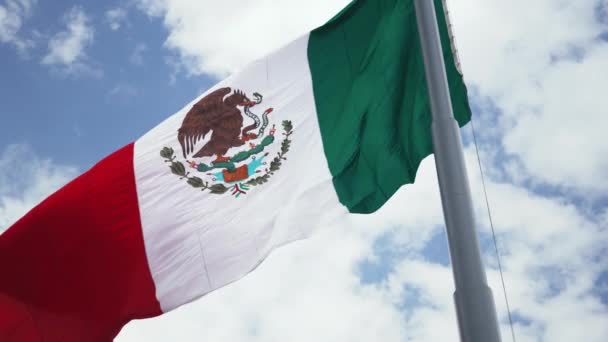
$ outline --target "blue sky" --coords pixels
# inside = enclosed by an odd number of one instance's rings
[[[605,138],[608,78],[608,1],[514,0],[448,0],[458,51],[469,90],[487,188],[519,342],[605,341],[608,331],[608,180],[608,143]],[[223,77],[327,20],[349,0],[284,0],[279,3],[268,0],[219,2],[207,0],[133,0],[122,2],[0,0],[0,118],[0,232],[49,194],[105,156],[142,135]],[[314,237],[277,250],[259,269],[235,284],[158,318],[128,324],[117,341],[289,341],[457,341],[456,323],[452,299],[453,286],[433,158],[423,161],[416,184],[403,187],[380,212],[332,227]],[[468,169],[489,281],[494,291],[504,341],[510,341],[507,320],[470,125],[462,130]],[[238,24],[251,18],[255,24],[243,28]]]
[[[0,44],[0,61],[3,67],[3,76],[0,80],[3,124],[0,128],[0,144],[28,143],[39,155],[50,156],[59,163],[75,165],[85,170],[105,155],[134,140],[188,102],[202,90],[207,88],[215,82],[213,77],[206,76],[190,77],[183,73],[178,73],[166,60],[172,55],[163,49],[163,43],[167,33],[157,19],[151,19],[139,11],[130,11],[128,21],[120,29],[112,30],[106,19],[106,11],[117,6],[110,3],[96,3],[80,4],[69,1],[37,2],[24,28],[24,35],[34,31],[46,38],[34,38],[35,46],[20,54],[9,44]],[[75,7],[86,15],[93,31],[93,42],[86,45],[83,49],[82,69],[71,72],[66,65],[46,65],[40,62],[49,51],[45,39],[67,29],[64,15]]]

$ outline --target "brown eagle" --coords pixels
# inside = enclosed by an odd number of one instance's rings
[[[238,90],[226,97],[232,91],[228,86],[214,91],[203,98],[193,106],[186,115],[178,132],[178,138],[185,158],[194,151],[194,145],[212,131],[210,139],[200,150],[193,155],[194,158],[217,155],[214,163],[230,160],[225,155],[230,148],[240,146],[245,143],[241,136],[241,129],[243,125],[243,117],[238,106],[254,106],[256,102],[251,101],[242,91]]]

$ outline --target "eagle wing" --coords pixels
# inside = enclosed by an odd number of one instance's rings
[[[184,157],[193,152],[195,144],[206,135],[209,131],[213,129],[220,120],[223,115],[222,105],[224,97],[231,92],[231,88],[225,87],[216,90],[204,97],[192,107],[186,115],[178,132],[178,140],[180,143]]]

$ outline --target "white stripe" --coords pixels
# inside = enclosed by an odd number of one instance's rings
[[[164,146],[173,147],[178,160],[182,159],[181,148],[177,140],[177,132],[186,114],[196,100],[139,139],[135,145],[134,165],[146,253],[156,288],[156,294],[163,311],[169,311],[240,278],[252,270],[277,246],[309,236],[314,230],[342,217],[347,211],[338,201],[324,155],[315,108],[307,57],[308,34],[267,57],[256,62],[210,89],[207,93],[224,86],[242,90],[252,99],[252,92],[260,92],[264,97],[262,104],[254,108],[258,114],[270,106],[275,109],[270,115],[271,123],[277,126],[276,141],[264,150],[271,152],[266,159],[269,163],[279,150],[283,131],[281,124],[282,120],[291,120],[294,126],[291,147],[280,169],[264,184],[252,187],[247,194],[236,198],[229,193],[218,195],[192,187],[170,171],[168,165],[158,154]],[[191,175],[210,178],[192,168]],[[246,118],[244,125],[248,125],[250,119]],[[198,149],[205,142],[196,144]]]

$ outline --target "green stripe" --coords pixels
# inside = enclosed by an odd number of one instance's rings
[[[371,213],[378,209],[404,184],[413,183],[421,160],[432,153],[431,124],[432,120],[421,52],[412,0],[355,0],[324,26],[311,31],[308,49],[308,56],[319,123],[328,164],[339,199],[352,213]],[[441,0],[435,0],[451,94],[455,115],[461,126],[469,122],[471,114],[465,85],[455,66]]]

